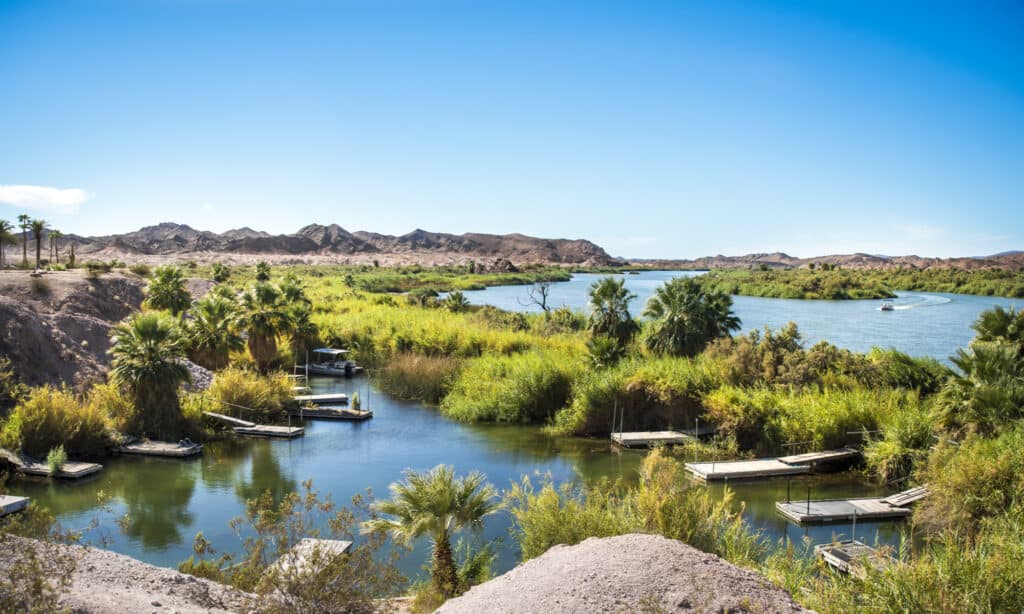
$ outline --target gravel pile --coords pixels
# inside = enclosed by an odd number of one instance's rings
[[[211,371],[188,360],[182,360],[182,364],[186,366],[191,376],[191,383],[185,385],[186,389],[191,392],[199,392],[208,390],[212,384],[214,375]]]
[[[574,546],[558,546],[499,577],[473,588],[465,594],[444,604],[437,612],[447,614],[516,613],[675,612],[737,613],[741,612],[776,613],[800,613],[808,611],[795,603],[790,595],[755,572],[737,567],[714,555],[704,553],[678,541],[651,535],[632,534],[609,538],[592,538]]]

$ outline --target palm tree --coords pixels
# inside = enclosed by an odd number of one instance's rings
[[[974,342],[994,342],[1011,344],[1016,348],[1019,356],[1024,357],[1024,310],[1017,311],[1013,308],[1005,309],[1001,306],[997,306],[992,309],[984,311],[971,327],[977,332]]]
[[[471,303],[469,301],[465,296],[463,292],[457,290],[449,293],[443,301],[443,306],[448,310],[454,313],[460,313],[466,311]]]
[[[590,286],[590,302],[591,312],[588,326],[594,335],[606,335],[616,340],[620,345],[624,345],[630,341],[639,328],[629,312],[628,303],[637,297],[625,288],[623,279],[616,279],[612,277],[605,277]]]
[[[956,435],[972,432],[991,434],[1007,423],[1024,418],[1024,363],[1013,346],[999,343],[975,342],[969,351],[960,350],[951,360],[960,372],[953,375],[942,390],[936,403],[936,411],[940,422],[947,432]]]
[[[241,312],[238,319],[241,329],[248,334],[247,345],[250,353],[259,370],[265,371],[276,357],[277,351],[277,335],[290,332],[291,320],[287,306],[282,299],[280,291],[275,287],[266,283],[258,283],[240,296]]]
[[[715,290],[707,290],[701,282],[695,278],[679,277],[662,284],[648,302],[643,315],[652,320],[646,339],[646,345],[653,352],[678,356],[693,356],[700,353],[712,339],[726,336],[740,328],[740,320],[732,313],[732,299],[728,294]]]
[[[181,360],[185,354],[185,345],[176,321],[164,314],[149,312],[136,314],[114,327],[111,332],[112,377],[129,395],[135,411],[133,427],[139,435],[172,441],[182,434],[184,427],[177,390],[181,383],[189,381],[191,375]]]
[[[315,347],[319,339],[319,328],[311,319],[311,309],[309,305],[301,302],[292,304],[288,309],[288,313],[291,323],[288,333],[290,344],[294,358],[303,357],[310,347]]]
[[[262,282],[270,281],[271,271],[270,265],[267,262],[263,261],[259,261],[256,266],[255,270],[256,272],[255,276],[257,281]]]
[[[36,268],[40,268],[42,235],[46,229],[46,224],[45,220],[39,219],[35,219],[30,222],[30,228],[36,243]]]
[[[20,214],[18,217],[19,226],[22,231],[22,239],[23,255],[22,268],[28,268],[27,249],[27,245],[28,241],[27,234],[31,226],[31,219],[29,215],[25,214]]]
[[[64,235],[60,230],[54,229],[49,232],[49,236],[51,248],[51,259],[59,264],[59,241]]]
[[[190,360],[210,370],[218,370],[227,366],[232,351],[240,351],[244,346],[244,341],[235,329],[236,307],[234,302],[216,294],[212,294],[195,303],[190,313],[191,317],[186,323],[185,327]]]
[[[484,517],[499,510],[494,487],[485,482],[486,478],[481,472],[474,472],[462,479],[456,479],[452,467],[440,465],[425,474],[407,471],[403,482],[390,484],[391,500],[378,502],[373,506],[376,511],[387,516],[366,522],[363,526],[364,532],[387,531],[399,543],[409,544],[425,535],[431,539],[433,546],[431,577],[435,589],[445,598],[456,595],[464,587],[460,587],[450,541],[453,534],[463,529],[481,530]]]
[[[592,337],[586,342],[587,354],[587,360],[592,367],[599,369],[611,366],[617,363],[623,356],[625,352],[625,348],[614,339],[605,335],[597,335]]]
[[[167,265],[155,269],[146,291],[146,297],[142,304],[147,308],[168,310],[172,315],[177,316],[187,310],[191,304],[191,296],[185,286],[185,281],[181,271],[178,267]]]
[[[0,220],[0,269],[3,268],[5,261],[5,251],[7,246],[12,245],[17,245],[18,242],[15,234],[13,233],[14,227],[11,223],[6,220]]]

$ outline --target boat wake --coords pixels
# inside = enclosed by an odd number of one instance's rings
[[[901,311],[914,309],[924,307],[931,307],[946,304],[951,302],[950,298],[940,296],[921,294],[915,294],[913,295],[905,295],[898,298],[900,302],[894,303],[894,310]]]

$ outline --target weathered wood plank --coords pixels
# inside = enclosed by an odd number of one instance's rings
[[[792,465],[781,462],[777,459],[772,458],[768,459],[743,460],[735,461],[686,463],[686,469],[696,477],[705,481],[766,478],[781,476],[806,474],[810,472],[810,467],[805,465]]]
[[[861,451],[858,449],[849,447],[839,449],[813,452],[795,455],[786,456],[778,458],[780,462],[793,465],[802,465],[853,459],[860,457]]]
[[[330,394],[319,394],[297,395],[293,398],[298,402],[303,403],[307,402],[318,405],[338,403],[339,404],[347,404],[349,400],[347,394],[341,393],[334,393]]]
[[[242,427],[251,427],[256,426],[256,423],[214,412],[204,411],[203,415],[226,422],[230,424]]]
[[[279,438],[294,438],[304,435],[304,427],[297,427],[270,425],[254,425],[250,427],[239,426],[233,429],[234,432],[240,435]]]
[[[175,458],[191,457],[201,454],[204,445],[188,441],[170,442],[148,440],[135,442],[118,447],[118,452],[123,454]]]
[[[678,445],[694,439],[691,435],[676,431],[639,431],[635,432],[616,432],[611,434],[611,440],[618,445],[625,447],[650,447],[656,445]]]

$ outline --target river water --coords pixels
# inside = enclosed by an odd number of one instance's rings
[[[277,495],[300,488],[303,480],[312,479],[315,488],[342,504],[367,488],[382,496],[405,469],[426,470],[442,463],[453,465],[459,474],[479,469],[501,490],[525,475],[589,481],[602,477],[634,479],[641,452],[613,453],[607,441],[575,438],[549,438],[532,427],[460,424],[421,404],[396,400],[377,392],[366,378],[347,380],[312,378],[315,392],[359,391],[376,415],[364,423],[306,421],[306,437],[288,441],[251,439],[210,442],[201,458],[186,461],[127,457],[108,458],[100,475],[75,483],[17,479],[7,484],[9,493],[28,496],[54,511],[65,527],[84,527],[96,518],[110,548],[154,564],[172,567],[190,555],[193,537],[199,530],[220,550],[237,550],[239,542],[227,523],[243,513],[245,501],[268,488]],[[890,345],[915,355],[947,356],[971,338],[969,326],[980,311],[994,304],[1014,304],[1000,299],[946,295],[905,294],[897,302],[899,310],[880,314],[877,301],[830,302],[737,298],[736,309],[746,329],[796,320],[809,342],[822,338],[858,350]],[[787,480],[731,484],[737,500],[745,502],[745,519],[772,540],[810,538],[815,542],[828,541],[836,534],[850,535],[850,526],[796,527],[775,514],[774,502],[786,498]],[[804,498],[810,486],[812,498],[871,496],[886,492],[849,474],[795,478],[788,484],[794,498]],[[496,572],[504,572],[516,564],[519,555],[504,511],[487,520],[483,537],[501,540]],[[468,294],[472,301],[518,310],[527,293],[524,287],[501,287]],[[572,281],[556,285],[552,302],[582,308],[586,303],[586,289],[596,276],[578,275]],[[899,542],[901,523],[857,523],[857,538],[892,544]],[[643,301],[673,272],[626,276],[628,285]],[[418,575],[429,554],[424,543],[400,560],[406,575]],[[105,509],[97,502],[100,492],[110,498]],[[119,529],[117,519],[127,514],[127,530]]]

